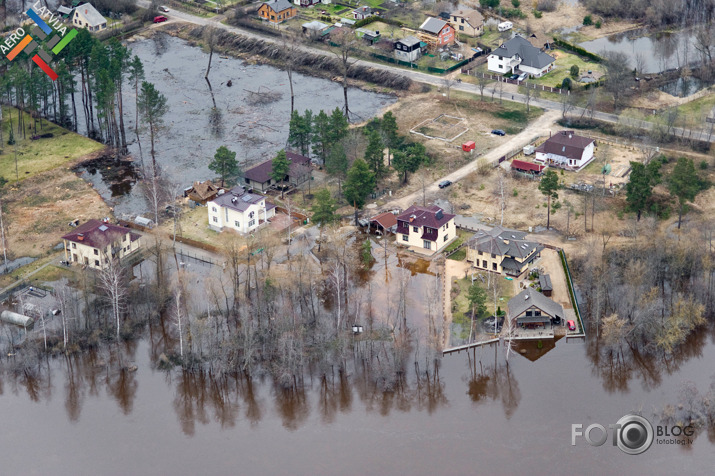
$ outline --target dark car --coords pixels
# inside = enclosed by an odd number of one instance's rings
[[[502,136],[504,136],[506,135],[505,131],[504,131],[500,129],[496,129],[491,131],[491,134]]]
[[[451,181],[447,180],[442,180],[438,185],[440,189],[443,189],[451,185],[452,183]]]
[[[167,17],[163,16],[156,16],[153,21],[153,23],[160,23],[165,22],[168,20]]]
[[[518,74],[515,74],[511,75],[509,79],[511,80],[515,80],[519,78],[519,75]]]

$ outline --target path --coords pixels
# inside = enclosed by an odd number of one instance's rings
[[[269,43],[282,44],[283,38],[267,36],[244,29],[219,23],[224,17],[223,15],[211,18],[203,18],[177,10],[171,10],[171,12],[162,14],[173,20],[178,20],[198,25],[211,25],[217,28],[250,38],[259,39]],[[355,64],[391,72],[407,77],[415,81],[443,87],[444,78],[413,70],[405,69],[390,65],[363,60],[356,60]],[[715,142],[715,138],[706,130],[689,130],[681,128],[674,128],[674,134],[680,136],[684,135],[689,138],[709,142]],[[532,98],[531,105],[554,111],[561,112],[563,106],[560,102],[539,98]],[[318,48],[300,44],[296,48],[301,51],[327,57],[336,57],[332,52]],[[478,85],[463,82],[451,86],[451,90],[460,91],[478,95],[479,91]],[[618,115],[602,112],[594,111],[594,118],[605,122],[618,123]],[[642,129],[651,130],[655,125],[646,121],[635,121],[635,125]],[[525,96],[517,92],[509,92],[515,102],[525,103]],[[570,110],[572,115],[590,114],[584,109],[576,107]],[[151,4],[146,0],[138,0],[137,4],[144,8],[150,8]],[[495,86],[491,88],[485,88],[485,95],[488,90],[490,95]]]

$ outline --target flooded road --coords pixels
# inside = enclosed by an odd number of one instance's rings
[[[290,90],[286,73],[271,66],[246,64],[243,60],[213,55],[210,76],[219,117],[211,117],[213,102],[204,77],[208,60],[208,54],[180,39],[158,34],[154,39],[140,39],[129,44],[131,51],[143,60],[147,81],[154,83],[159,91],[167,97],[169,110],[164,119],[165,124],[156,141],[157,161],[172,182],[182,190],[196,180],[203,180],[216,176],[207,166],[219,146],[224,145],[237,153],[237,158],[244,170],[258,162],[274,157],[275,153],[286,145],[290,112]],[[343,105],[343,92],[340,84],[295,73],[294,78],[297,110],[330,111]],[[109,187],[104,175],[92,169],[83,174],[114,207],[116,213],[138,214],[148,209],[132,178],[128,177],[124,186]],[[394,97],[351,88],[349,94],[351,107],[357,116],[366,119],[372,117],[384,107],[395,101]],[[142,150],[141,155],[134,134],[135,103],[133,89],[129,87],[124,103],[127,138],[131,141],[130,152],[139,166],[141,156],[150,161],[149,132],[140,130]],[[267,93],[273,102],[253,105],[257,92]],[[84,118],[78,122],[84,128]],[[230,79],[232,87],[226,86]]]

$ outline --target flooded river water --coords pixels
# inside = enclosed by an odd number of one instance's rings
[[[169,110],[164,119],[165,125],[156,142],[157,161],[172,182],[188,188],[194,180],[203,180],[216,176],[207,166],[219,146],[224,145],[235,152],[244,170],[260,161],[272,158],[278,150],[286,146],[290,113],[290,92],[287,73],[271,66],[249,64],[237,58],[223,58],[214,53],[210,75],[215,99],[220,118],[218,126],[209,120],[213,104],[210,92],[204,78],[208,61],[208,54],[178,38],[158,34],[154,39],[141,39],[129,44],[131,51],[142,59],[147,81],[154,83],[167,98]],[[327,80],[296,74],[293,79],[296,97],[295,108],[300,112],[309,109],[316,113],[322,109],[329,111],[343,106],[343,92],[340,84]],[[82,175],[92,182],[99,192],[114,205],[116,213],[138,214],[149,209],[130,176],[123,185],[110,187],[102,170],[89,170]],[[349,92],[350,107],[357,117],[368,119],[394,101],[394,97],[351,88]],[[124,104],[127,138],[132,141],[130,152],[139,164],[141,156],[150,161],[150,147],[148,131],[140,131],[142,150],[141,155],[134,135],[135,102],[133,91],[128,91]],[[268,93],[274,102],[252,106],[251,99],[255,92]],[[84,128],[84,119],[79,119],[80,126]],[[232,87],[226,85],[230,79]]]

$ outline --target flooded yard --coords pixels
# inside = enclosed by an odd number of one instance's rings
[[[180,39],[160,34],[151,39],[139,39],[129,44],[131,51],[143,60],[147,81],[154,83],[159,91],[167,97],[169,110],[156,142],[157,160],[168,179],[182,190],[193,182],[216,176],[207,166],[219,146],[224,145],[237,153],[237,158],[244,170],[258,162],[272,158],[286,143],[290,113],[290,92],[287,74],[271,66],[249,64],[239,59],[213,55],[210,77],[218,113],[212,115],[213,101],[204,77],[208,61],[208,54]],[[135,174],[124,173],[119,185],[110,180],[118,177],[107,168],[91,166],[83,174],[114,207],[115,213],[140,214],[148,209],[136,186]],[[339,83],[294,73],[295,110],[332,110],[343,105],[343,91]],[[358,118],[371,118],[394,101],[394,97],[351,88],[349,94],[351,108]],[[141,152],[134,133],[135,101],[130,90],[124,103],[127,135],[132,142],[129,148],[137,167],[143,160],[149,160],[149,136],[140,123]],[[272,103],[254,104],[256,92],[269,93]]]

